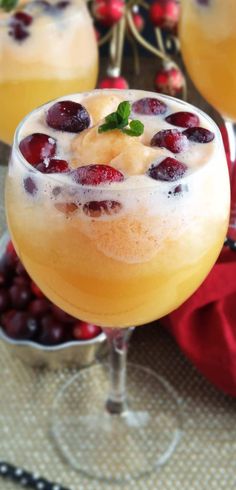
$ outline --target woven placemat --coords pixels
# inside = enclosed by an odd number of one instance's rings
[[[148,326],[137,329],[131,342],[130,359],[145,366],[149,366],[165,377],[175,387],[181,401],[184,414],[184,437],[168,464],[158,472],[154,472],[150,477],[121,487],[122,489],[159,490],[236,490],[236,401],[220,393],[207,383],[184,358],[171,338],[161,327]],[[108,485],[84,478],[64,464],[58,456],[48,435],[50,410],[55,394],[75,371],[67,370],[55,372],[36,370],[26,366],[16,359],[12,358],[5,345],[0,344],[0,370],[1,374],[0,393],[0,458],[39,473],[50,480],[59,482],[73,490],[116,490],[119,485]],[[12,483],[0,480],[0,490],[12,490],[16,488]]]
[[[205,381],[184,357],[168,334],[160,327],[147,326],[137,329],[131,342],[130,360],[152,368],[167,379],[175,388],[179,396],[184,414],[184,437],[168,464],[158,472],[154,472],[150,477],[121,487],[89,480],[72,470],[62,462],[55,450],[48,435],[50,408],[56,393],[74,372],[68,370],[53,372],[32,369],[11,356],[5,345],[0,342],[0,460],[6,460],[68,487],[72,490],[116,490],[120,488],[124,490],[236,490],[236,400],[223,395]],[[3,182],[6,168],[0,166],[0,235],[4,228],[5,219],[3,213]],[[0,490],[13,490],[17,488],[10,482],[0,480]]]

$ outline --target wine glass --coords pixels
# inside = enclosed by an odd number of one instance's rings
[[[1,46],[0,67],[0,105],[1,109],[0,132],[0,140],[11,145],[15,129],[23,117],[37,106],[63,94],[94,89],[96,84],[98,67],[98,50],[91,18],[85,0],[29,0],[18,5],[9,12],[1,12],[0,25]]]
[[[67,101],[59,99],[37,109],[26,117],[16,131],[6,185],[6,207],[9,230],[18,253],[27,270],[46,295],[59,306],[76,317],[102,326],[107,336],[110,352],[109,375],[106,365],[100,364],[81,371],[64,385],[55,399],[52,412],[52,434],[58,450],[73,468],[100,480],[122,482],[143,476],[166,463],[176,448],[181,435],[182,417],[177,394],[167,381],[149,368],[126,362],[128,342],[134,327],[165,316],[185,301],[198,287],[211,269],[222,247],[228,222],[229,200],[229,185],[225,154],[219,130],[210,118],[191,105],[170,97],[142,91],[120,91],[98,90],[90,93],[71,95]],[[122,100],[132,108],[131,118],[142,120],[145,132],[139,137],[132,137],[118,129],[100,133],[97,127],[108,113],[113,113]],[[75,134],[75,118],[68,120],[68,109],[80,116],[80,132]],[[43,153],[46,160],[38,164],[37,159]],[[39,133],[43,133],[43,146],[40,147]]]
[[[235,28],[236,2],[233,0],[181,0],[181,10],[180,29],[181,49],[186,67],[191,78],[199,91],[212,106],[218,110],[224,119],[228,135],[230,145],[231,161],[234,162],[236,157],[236,144],[234,128],[233,124],[236,120],[236,100],[235,96],[236,88],[236,73],[235,68],[236,46]]]

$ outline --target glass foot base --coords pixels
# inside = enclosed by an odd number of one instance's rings
[[[128,402],[128,409],[121,415],[110,415],[105,409],[105,397],[108,392],[108,365],[100,364],[83,370],[66,384],[58,394],[53,405],[52,424],[52,434],[58,450],[63,457],[73,468],[95,479],[112,482],[124,482],[144,476],[166,463],[173,453],[180,439],[181,433],[181,415],[178,400],[174,391],[166,381],[148,368],[128,363],[127,380]]]

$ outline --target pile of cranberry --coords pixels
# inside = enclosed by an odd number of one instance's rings
[[[0,324],[6,335],[12,339],[17,340],[30,340],[39,344],[51,346],[60,344],[69,341],[80,341],[92,339],[101,333],[100,327],[84,322],[78,320],[66,313],[48,300],[27,273],[16,253],[13,245],[10,240],[7,245],[4,253],[0,260]]]

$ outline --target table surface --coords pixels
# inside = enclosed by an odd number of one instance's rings
[[[195,369],[179,350],[174,341],[164,329],[154,325],[137,328],[131,343],[130,360],[152,368],[167,379],[177,391],[184,415],[184,435],[175,453],[167,465],[147,478],[120,487],[125,490],[236,490],[236,400],[222,394],[209,384]],[[119,486],[96,482],[83,477],[64,464],[55,451],[48,435],[48,424],[51,404],[58,389],[74,372],[67,370],[55,372],[36,370],[26,366],[11,356],[5,345],[0,343],[0,370],[1,374],[0,393],[0,458],[41,474],[47,478],[60,483],[74,490],[103,490],[107,488],[116,490]],[[151,89],[154,70],[153,59],[142,59],[142,75],[138,78],[133,75],[132,61],[127,60],[125,72],[128,76],[132,87]],[[0,235],[5,227],[3,205],[3,193],[7,149],[1,146],[0,151]],[[209,113],[220,123],[220,117],[201,98],[191,86],[189,97],[191,101]],[[0,490],[13,490],[17,488],[10,482],[0,480]]]

